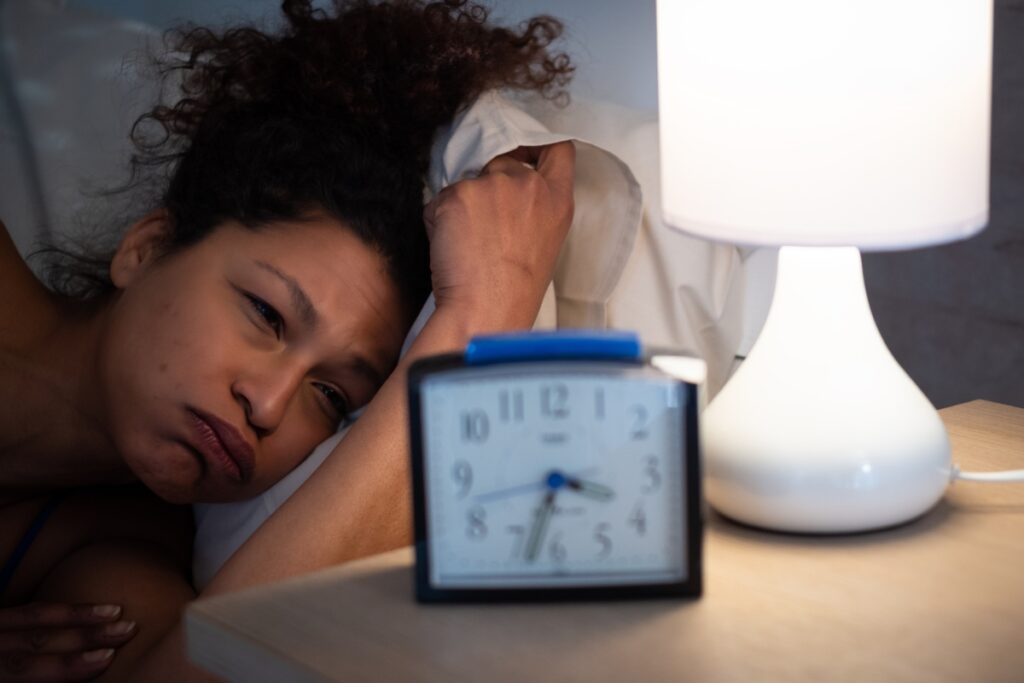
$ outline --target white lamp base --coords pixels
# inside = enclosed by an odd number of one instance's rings
[[[950,449],[945,429],[933,406],[893,358],[877,330],[867,299],[858,249],[785,247],[780,250],[776,290],[764,328],[746,360],[702,415],[701,429],[706,475],[706,495],[711,505],[726,516],[751,525],[790,532],[827,533],[863,531],[895,525],[923,514],[939,500],[950,479]]]

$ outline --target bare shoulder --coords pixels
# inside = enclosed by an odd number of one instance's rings
[[[13,284],[24,277],[19,271],[28,269],[17,248],[4,222],[0,218],[0,284],[6,285]]]
[[[0,347],[17,348],[27,338],[36,333],[38,326],[59,313],[55,297],[35,275],[21,256],[5,225],[0,220],[0,292],[5,293],[0,299]]]

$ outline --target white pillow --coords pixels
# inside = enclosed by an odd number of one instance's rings
[[[618,157],[571,134],[552,131],[501,94],[487,91],[439,134],[433,146],[427,188],[433,194],[449,184],[468,177],[475,177],[492,158],[522,146],[537,146],[573,139],[576,146],[575,212],[573,222],[558,260],[554,280],[545,298],[535,327],[605,327],[608,301],[632,252],[643,209],[642,190],[628,167]],[[194,547],[193,576],[196,587],[201,590],[239,546],[318,468],[344,436],[347,428],[320,444],[300,466],[264,493],[251,500],[225,504],[194,505],[197,530]],[[406,338],[403,354],[426,322],[435,307],[431,295]],[[588,120],[588,107],[576,105],[574,117],[560,119],[560,130],[571,131]],[[522,103],[537,113],[552,116],[551,105],[538,101]]]
[[[157,85],[138,68],[148,45],[159,45],[160,31],[140,23],[117,19],[107,13],[94,11],[83,5],[100,3],[70,3],[59,0],[20,0],[16,2],[0,2],[0,69],[9,87],[0,100],[0,216],[23,257],[36,249],[40,240],[56,238],[77,228],[84,210],[83,224],[92,225],[93,192],[125,181],[125,161],[132,150],[126,134],[134,121],[157,96]],[[106,207],[113,198],[103,198]],[[35,268],[41,260],[28,263]]]

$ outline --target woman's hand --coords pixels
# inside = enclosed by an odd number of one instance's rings
[[[570,141],[543,147],[523,147],[492,160],[477,178],[461,181],[442,190],[425,208],[424,216],[430,241],[432,280],[438,309],[456,307],[495,328],[512,326],[527,327],[532,324],[539,308],[573,217],[573,191],[575,148]]]
[[[118,621],[122,609],[114,605],[35,603],[16,607],[0,608],[0,681],[7,682],[31,681],[35,682],[87,680],[98,675],[108,667],[114,657],[114,649],[129,641],[136,633],[135,623],[127,621]]]

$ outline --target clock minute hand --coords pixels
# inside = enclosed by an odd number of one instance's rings
[[[525,551],[525,558],[531,562],[535,561],[551,516],[554,510],[554,503],[556,492],[555,488],[547,491],[541,506],[537,508]]]
[[[566,484],[567,487],[577,493],[593,499],[605,501],[612,499],[614,496],[614,491],[610,488],[601,484],[584,480],[574,477],[566,477]]]

